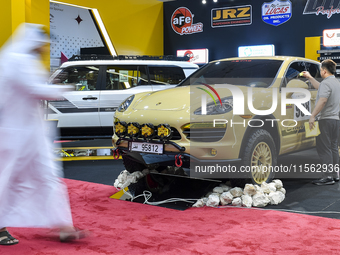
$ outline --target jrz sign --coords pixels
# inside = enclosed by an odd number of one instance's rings
[[[213,28],[220,27],[235,26],[244,25],[248,25],[252,24],[252,6],[250,5],[243,5],[245,6],[227,7],[212,9],[211,12],[211,25]]]

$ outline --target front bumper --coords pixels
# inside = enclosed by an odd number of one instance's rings
[[[172,141],[155,141],[149,142],[154,144],[156,143],[163,144],[165,149],[162,154],[148,153],[131,151],[130,143],[137,140],[126,138],[120,138],[114,143],[116,147],[115,150],[121,155],[131,158],[131,159],[147,166],[149,165],[168,166],[174,166],[186,168],[190,168],[190,163],[199,164],[208,164],[212,163],[217,164],[227,164],[232,165],[237,164],[241,162],[241,158],[231,159],[200,159],[195,157],[190,154],[185,152],[186,148],[177,144]],[[148,141],[140,141],[144,143],[149,143]]]

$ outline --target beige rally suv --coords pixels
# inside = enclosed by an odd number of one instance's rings
[[[313,109],[317,92],[300,73],[308,70],[314,78],[320,78],[320,66],[318,62],[298,57],[275,56],[271,57],[230,58],[214,61],[200,68],[175,88],[154,92],[148,92],[132,95],[121,104],[115,113],[113,143],[116,155],[122,155],[124,165],[129,172],[140,171],[145,168],[154,169],[160,172],[170,166],[190,169],[190,177],[209,178],[220,178],[251,179],[254,184],[271,181],[274,175],[273,169],[277,166],[277,156],[315,147],[315,137],[306,138],[304,125]]]

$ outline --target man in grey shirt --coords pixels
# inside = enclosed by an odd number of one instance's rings
[[[323,81],[320,83],[311,76],[309,72],[303,72],[303,76],[307,78],[316,89],[318,89],[315,107],[309,119],[309,125],[311,129],[314,128],[316,119],[319,121],[320,134],[316,139],[316,149],[321,161],[322,166],[321,170],[327,168],[327,171],[324,171],[321,179],[313,181],[314,184],[319,185],[324,185],[333,184],[337,181],[339,181],[339,164],[338,141],[340,122],[339,118],[340,88],[340,82],[336,79],[334,75],[336,71],[336,63],[329,59],[322,61],[320,73]]]

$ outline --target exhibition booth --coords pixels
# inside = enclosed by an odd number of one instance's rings
[[[64,98],[44,102],[44,117],[50,124],[51,131],[57,126],[58,134],[52,132],[55,160],[63,162],[64,180],[67,185],[75,224],[92,232],[90,238],[65,245],[54,242],[55,238],[43,229],[10,228],[11,233],[20,239],[20,244],[12,247],[0,247],[0,254],[139,254],[310,254],[337,253],[336,245],[339,235],[337,225],[340,218],[340,203],[339,182],[323,186],[312,185],[312,181],[321,177],[323,167],[315,148],[317,134],[307,134],[309,116],[316,104],[317,91],[302,74],[307,71],[315,78],[320,78],[320,62],[329,58],[337,64],[336,75],[340,72],[340,1],[296,0],[253,1],[249,0],[153,0],[103,1],[77,0],[58,1],[50,0],[10,0],[3,4],[1,47],[21,23],[38,23],[47,26],[50,33],[50,51],[43,61],[51,75],[48,84],[74,85],[74,91],[65,93]]]

